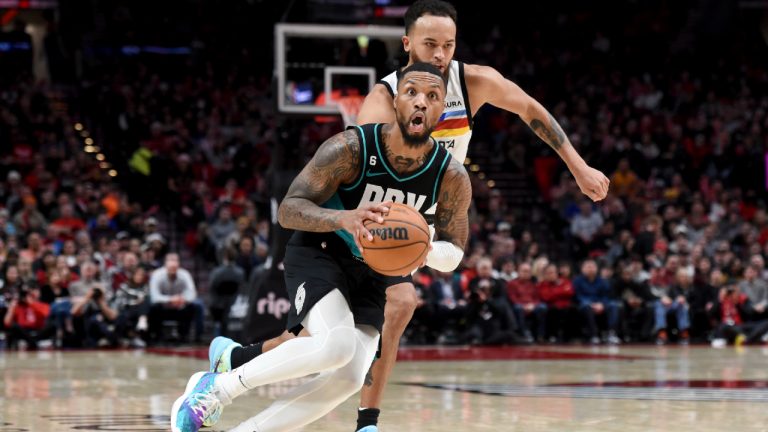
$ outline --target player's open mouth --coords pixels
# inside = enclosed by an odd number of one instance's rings
[[[409,132],[417,134],[423,132],[424,128],[424,115],[422,112],[418,112],[411,116],[411,118],[408,127]]]

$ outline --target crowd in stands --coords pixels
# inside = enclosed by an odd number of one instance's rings
[[[34,349],[42,341],[70,347],[118,346],[122,343],[141,347],[158,335],[149,334],[162,326],[152,323],[177,322],[181,338],[186,337],[186,330],[194,322],[196,338],[202,335],[203,306],[197,297],[194,281],[186,270],[179,268],[178,255],[168,252],[168,246],[153,212],[130,200],[94,157],[83,152],[83,140],[90,136],[64,111],[55,109],[61,101],[59,92],[51,87],[22,79],[3,92],[0,98],[0,140],[13,144],[4,148],[0,164],[4,175],[0,188],[0,312],[6,345],[10,347],[24,345]]]
[[[768,145],[768,76],[757,57],[721,61],[699,71],[677,64],[664,71],[629,60],[632,50],[622,51],[633,31],[594,32],[591,53],[560,46],[546,49],[551,40],[534,40],[499,55],[506,29],[497,27],[476,49],[464,52],[468,60],[495,66],[548,107],[585,159],[611,178],[611,191],[603,203],[588,202],[554,154],[519,119],[493,108],[483,108],[476,118],[470,158],[480,153],[495,155],[492,162],[510,172],[528,173],[542,199],[537,205],[551,236],[546,238],[533,228],[527,208],[514,208],[502,193],[474,176],[470,239],[462,266],[451,274],[422,269],[414,276],[421,301],[405,337],[412,343],[500,344],[580,341],[586,343],[768,343],[768,223],[765,176],[765,150]],[[300,157],[292,163],[300,166],[323,140],[341,129],[341,123],[289,122],[280,124],[274,111],[269,76],[233,66],[229,63],[208,62],[170,77],[140,63],[99,70],[99,85],[83,84],[63,95],[53,87],[22,78],[0,93],[0,144],[0,183],[0,315],[7,345],[34,347],[43,339],[60,346],[143,346],[176,331],[180,340],[201,340],[208,317],[217,323],[215,333],[224,333],[233,294],[246,287],[270,255],[270,188],[266,177],[279,146],[290,146]],[[95,130],[120,174],[115,180],[83,148],[84,136],[61,103],[76,99],[80,119]],[[185,249],[213,271],[202,281],[180,263]],[[226,296],[209,298],[198,294],[199,286]],[[172,249],[167,235],[180,232],[183,240]],[[253,64],[254,56],[243,51],[241,65]]]

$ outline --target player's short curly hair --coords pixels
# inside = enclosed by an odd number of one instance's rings
[[[407,10],[404,16],[405,29],[405,33],[408,34],[417,19],[425,15],[430,15],[451,18],[456,24],[457,20],[457,12],[454,6],[447,2],[440,0],[416,0]]]
[[[441,73],[440,69],[429,63],[423,62],[418,62],[410,65],[398,71],[397,75],[398,81],[398,86],[403,77],[407,74],[411,72],[425,72],[433,74],[441,78],[444,86],[447,86],[447,81],[445,75]]]

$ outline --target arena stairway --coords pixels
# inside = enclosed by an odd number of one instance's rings
[[[470,166],[478,164],[479,170],[475,172],[469,170],[470,175],[479,178],[484,175],[483,181],[493,180],[494,184],[494,189],[498,190],[507,204],[509,211],[515,215],[517,221],[525,225],[531,232],[535,241],[539,243],[541,250],[548,255],[561,256],[563,252],[561,247],[554,237],[550,226],[546,210],[547,203],[543,200],[532,177],[522,172],[512,172],[505,170],[502,166],[495,162],[496,157],[484,146],[477,146],[471,151]]]

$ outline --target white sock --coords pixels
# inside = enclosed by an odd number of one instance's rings
[[[225,392],[229,399],[234,399],[248,390],[262,385],[306,376],[311,374],[340,368],[349,362],[355,351],[355,330],[353,317],[345,298],[337,289],[328,294],[312,307],[303,323],[311,336],[296,338],[285,342],[276,348],[257,357],[245,364],[227,373],[223,374],[216,379],[216,386]]]
[[[256,416],[240,424],[229,432],[272,432],[291,431],[304,426],[320,418],[360,390],[378,347],[379,333],[371,326],[358,326],[355,333],[357,347],[353,358],[348,364],[339,369],[322,373],[310,381],[295,388],[277,400],[269,407]]]

